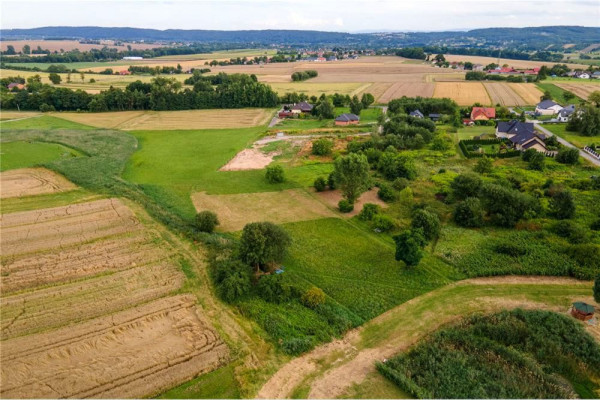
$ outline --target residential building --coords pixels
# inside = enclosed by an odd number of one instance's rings
[[[551,100],[544,100],[542,101],[536,105],[535,113],[539,115],[554,115],[564,108],[557,103]]]
[[[440,120],[442,116],[443,115],[435,113],[431,113],[428,115],[429,119],[430,119],[435,122],[436,121]]]
[[[296,104],[295,104],[291,107],[291,111],[294,112],[308,113],[312,112],[313,107],[314,106],[304,101],[303,101]]]
[[[575,111],[575,106],[576,105],[572,104],[563,108],[558,114],[558,121],[561,122],[568,122],[572,115]]]
[[[540,152],[548,152],[544,141],[542,137],[536,133],[533,123],[525,123],[514,120],[509,122],[500,121],[496,129],[496,136],[500,138],[505,138],[509,139],[515,149],[522,151],[532,148]]]
[[[472,121],[485,121],[496,118],[495,117],[495,108],[491,107],[473,107],[471,114],[471,117],[470,117]]]
[[[358,124],[360,119],[357,115],[350,113],[344,113],[335,118],[335,125],[349,125]]]
[[[413,111],[408,115],[415,118],[424,118],[424,114],[420,112],[421,111],[417,109]]]

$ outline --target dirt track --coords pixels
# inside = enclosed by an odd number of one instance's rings
[[[0,173],[0,198],[10,198],[52,193],[56,192],[72,190],[76,188],[75,185],[63,177],[51,171],[41,168],[26,168],[6,171]]]
[[[3,343],[1,359],[2,386],[0,392],[2,398],[83,397],[141,397],[155,394],[172,386],[216,367],[227,354],[227,348],[212,329],[198,315],[193,296],[176,296],[155,301],[144,306],[93,320],[86,323],[42,334],[9,340]]]
[[[291,361],[276,372],[258,393],[258,398],[287,398],[301,383],[310,385],[309,398],[333,398],[344,395],[351,386],[363,382],[369,374],[375,371],[375,362],[392,356],[409,347],[424,335],[436,329],[441,325],[461,316],[463,311],[459,307],[467,306],[470,311],[491,311],[503,308],[531,307],[564,311],[561,307],[550,306],[523,298],[508,298],[504,296],[496,296],[484,285],[540,285],[549,286],[547,290],[552,290],[550,285],[563,285],[581,286],[587,294],[589,284],[566,278],[525,277],[487,278],[462,281],[413,299],[379,316],[360,328],[348,332],[343,338],[316,348],[312,351]],[[480,296],[467,297],[459,291],[454,297],[441,297],[439,293],[447,293],[455,288],[459,288],[474,284],[474,293],[482,292]],[[375,338],[369,338],[373,343],[365,343],[364,331],[379,326],[383,331]],[[446,308],[444,314],[434,311],[438,307]],[[439,295],[437,307],[432,307],[431,301],[435,301]],[[598,331],[590,332],[598,337]]]

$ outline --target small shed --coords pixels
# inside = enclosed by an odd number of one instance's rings
[[[572,306],[571,311],[571,315],[580,320],[585,321],[592,319],[594,315],[595,309],[593,306],[583,302],[575,302]]]

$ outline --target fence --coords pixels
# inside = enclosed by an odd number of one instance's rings
[[[505,144],[509,146],[511,142],[506,139],[483,139],[479,140],[475,139],[468,139],[459,141],[459,146],[464,155],[468,158],[474,158],[486,156],[497,158],[504,158],[517,157],[522,153],[517,150],[508,150],[505,152],[500,152],[489,154],[482,153],[470,151],[467,146],[470,145],[480,145],[499,144],[497,145]]]
[[[591,155],[595,158],[600,160],[600,154],[591,148],[587,146],[582,149],[587,153]]]

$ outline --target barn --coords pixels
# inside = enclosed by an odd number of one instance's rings
[[[593,306],[583,302],[575,302],[572,306],[571,311],[571,315],[580,320],[585,321],[592,319],[594,315],[595,310]]]

